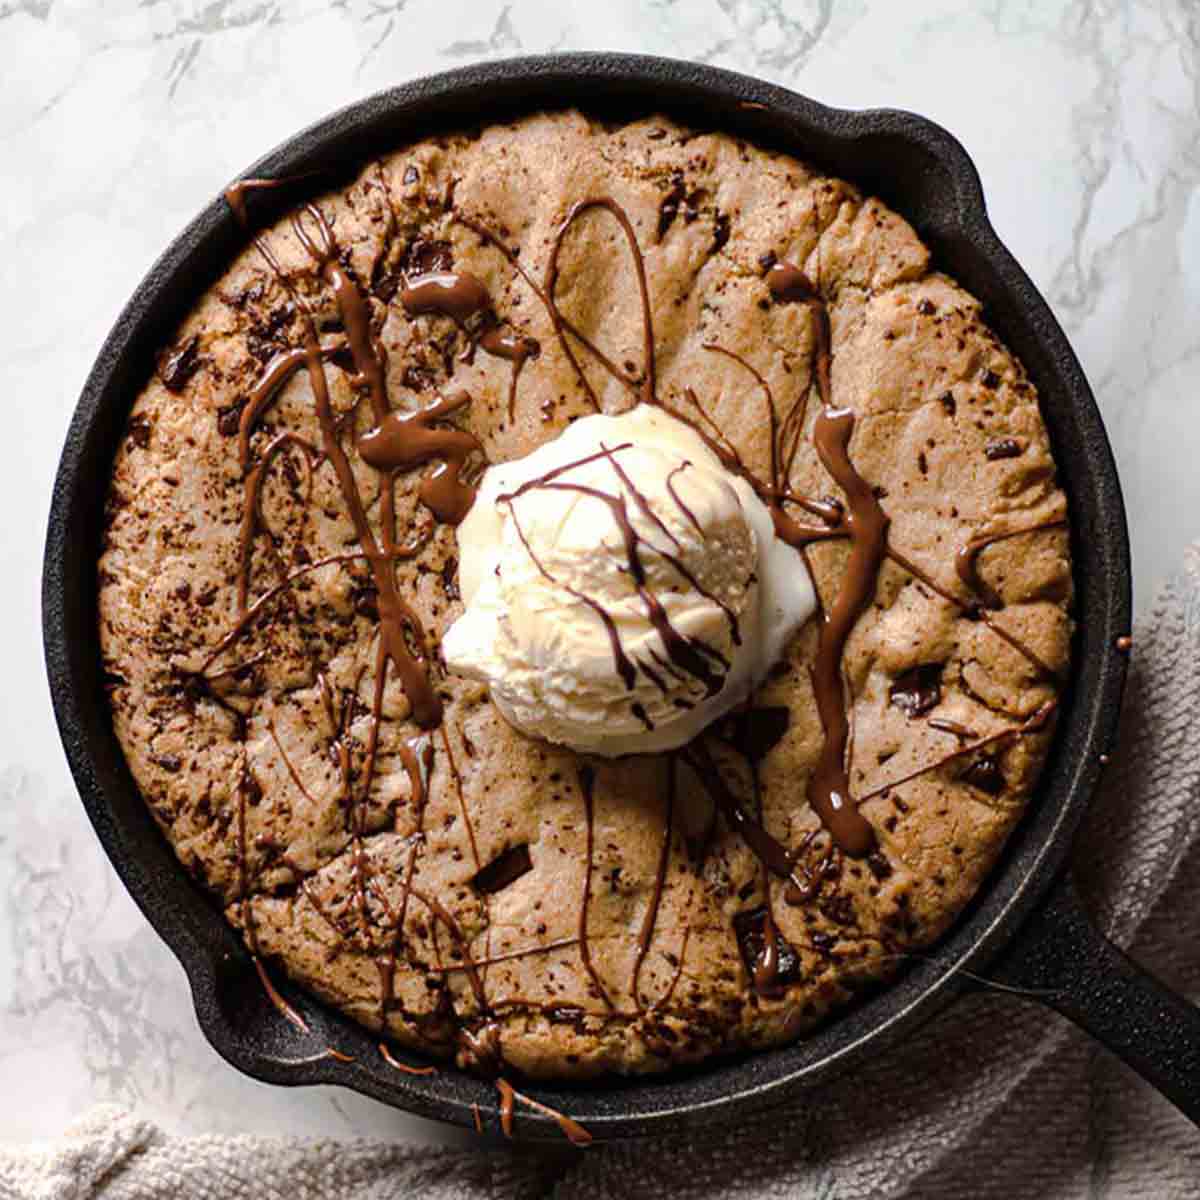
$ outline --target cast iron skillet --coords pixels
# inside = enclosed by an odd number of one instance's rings
[[[1122,499],[1105,431],[1077,360],[1042,298],[990,228],[976,170],[951,135],[921,117],[897,111],[841,112],[751,78],[685,62],[608,53],[520,59],[474,66],[400,86],[351,106],[290,140],[250,168],[252,176],[284,177],[351,166],[409,140],[543,107],[574,105],[606,117],[666,112],[696,126],[724,130],[816,162],[878,195],[911,221],[933,251],[935,262],[983,300],[991,324],[1023,361],[1037,387],[1071,509],[1078,608],[1075,671],[1038,795],[1000,862],[968,912],[925,961],[797,1045],[662,1078],[587,1088],[536,1088],[536,1096],[576,1117],[599,1139],[676,1131],[778,1102],[895,1043],[966,989],[963,968],[1012,985],[1053,993],[1052,1004],[1121,1055],[1195,1120],[1200,1120],[1200,1015],[1149,977],[1093,930],[1061,868],[1115,732],[1126,664],[1113,642],[1130,628],[1130,563]],[[96,647],[95,568],[106,478],[131,403],[151,371],[154,355],[201,290],[221,272],[246,239],[218,197],[178,237],[149,273],[118,320],[85,386],[64,449],[50,516],[43,590],[45,648],[57,719],[82,800],[117,872],[188,973],[200,1026],[216,1049],[235,1066],[258,1079],[285,1084],[338,1083],[419,1114],[469,1126],[473,1101],[494,1130],[498,1099],[491,1085],[449,1068],[421,1078],[403,1075],[383,1063],[369,1034],[303,993],[286,992],[313,1029],[305,1036],[269,1006],[239,939],[176,861],[135,788],[111,728]],[[518,1113],[516,1134],[534,1139],[560,1136],[550,1121]],[[323,1055],[330,1044],[356,1058],[351,1064]],[[259,194],[257,212],[272,216],[273,195]]]

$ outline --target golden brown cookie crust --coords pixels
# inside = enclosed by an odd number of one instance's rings
[[[781,407],[812,389],[813,310],[772,301],[763,273],[776,260],[800,265],[822,293],[831,322],[833,401],[857,414],[849,455],[890,516],[889,556],[843,656],[851,719],[850,782],[879,844],[866,860],[836,854],[804,795],[823,738],[809,680],[820,618],[805,627],[753,703],[791,711],[786,729],[756,771],[715,732],[705,741],[740,802],[820,877],[815,896],[796,904],[722,820],[689,764],[670,755],[596,763],[518,735],[496,714],[480,684],[431,670],[445,719],[422,731],[393,671],[373,730],[378,601],[321,442],[308,375],[294,374],[252,432],[251,463],[285,429],[298,435],[265,472],[247,583],[250,602],[279,587],[254,620],[214,656],[236,622],[245,484],[236,435],[243,406],[271,363],[302,342],[300,305],[310,305],[330,357],[325,376],[349,446],[370,425],[331,291],[286,218],[262,235],[287,279],[286,287],[251,246],[195,306],[135,406],[113,470],[100,572],[100,635],[116,731],[141,791],[185,867],[216,894],[259,955],[360,1022],[415,1048],[478,1062],[460,1029],[498,1039],[504,1062],[535,1077],[644,1072],[791,1039],[941,934],[980,885],[1030,798],[1051,734],[1043,714],[1069,661],[1071,579],[1064,504],[1035,392],[1020,364],[984,325],[977,301],[930,266],[928,252],[904,220],[847,184],[723,134],[696,134],[659,117],[612,127],[573,113],[547,113],[465,136],[429,139],[370,163],[351,186],[317,200],[385,348],[390,403],[408,409],[463,388],[472,400],[453,420],[476,436],[492,463],[525,454],[592,409],[533,287],[462,218],[485,222],[539,284],[557,231],[574,202],[609,195],[629,214],[645,261],[654,321],[659,396],[683,411],[688,388],[752,470],[765,476],[771,458],[763,395],[739,363],[703,348],[718,342],[758,370]],[[642,316],[630,254],[611,215],[584,215],[562,242],[556,297],[562,313],[631,375],[643,374]],[[450,264],[483,280],[499,320],[541,347],[521,368],[509,417],[513,363],[483,352],[463,356],[472,331],[441,315],[410,317],[396,296],[407,274]],[[458,614],[454,528],[434,522],[415,494],[426,467],[401,475],[395,494],[399,528],[430,539],[396,576],[433,645]],[[760,995],[746,970],[768,901],[785,949],[784,987]],[[823,604],[836,597],[848,549],[836,539],[805,550]],[[838,494],[805,436],[788,486],[815,497]],[[955,565],[972,538],[1002,534],[976,556],[978,576],[1002,607],[984,611]],[[606,412],[627,409],[631,392],[585,353],[582,369]],[[377,522],[380,476],[351,452],[356,482]],[[494,890],[476,875],[500,859],[522,868],[529,870]],[[373,731],[379,747],[367,794],[358,792]]]

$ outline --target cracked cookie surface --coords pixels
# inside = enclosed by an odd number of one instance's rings
[[[964,290],[936,270],[911,226],[879,202],[788,157],[655,118],[617,127],[554,112],[466,135],[426,140],[371,162],[351,185],[313,201],[334,248],[324,265],[313,256],[313,214],[267,228],[198,302],[135,404],[113,469],[100,570],[100,634],[115,728],[140,790],[181,861],[214,894],[255,953],[354,1018],[404,1044],[483,1069],[503,1063],[536,1078],[645,1072],[792,1039],[942,934],[979,886],[1030,799],[1049,741],[1052,706],[1069,664],[1071,581],[1065,506],[1033,386]],[[573,204],[610,196],[628,217],[646,268],[659,397],[713,430],[760,479],[773,469],[765,394],[725,348],[761,374],[780,419],[814,391],[819,332],[813,305],[777,302],[766,277],[776,263],[796,264],[819,292],[829,322],[831,402],[855,414],[848,455],[888,516],[887,555],[840,662],[850,724],[847,779],[876,844],[864,858],[841,854],[805,798],[824,737],[811,682],[821,617],[803,628],[744,714],[703,734],[704,751],[739,804],[792,853],[809,886],[796,896],[716,810],[710,790],[685,755],[595,761],[520,736],[498,716],[480,685],[444,672],[435,648],[460,609],[454,529],[422,498],[429,465],[381,474],[356,449],[375,420],[330,263],[360,294],[391,407],[413,413],[465,392],[469,399],[440,422],[476,439],[463,473],[526,454],[593,409],[624,411],[646,370],[642,309],[628,245],[610,212],[586,212],[562,240],[551,308],[544,303],[546,262]],[[421,721],[398,670],[380,671],[380,586],[346,503],[354,490],[411,615],[405,652],[424,666],[442,718]],[[414,277],[465,271],[487,289],[487,318],[410,312],[401,299]],[[785,486],[791,493],[842,500],[810,440],[816,408],[809,404]],[[833,537],[802,550],[826,611],[842,587],[849,546]],[[349,482],[336,470],[304,348],[310,331]],[[477,345],[488,328],[529,342],[520,360]],[[580,335],[604,353],[625,381],[584,349]],[[770,982],[755,981],[771,942]]]

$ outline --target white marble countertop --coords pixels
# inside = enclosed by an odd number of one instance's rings
[[[268,1088],[240,1076],[213,1053],[195,1025],[183,972],[134,908],[100,850],[75,795],[54,728],[42,666],[38,589],[46,510],[61,441],[87,369],[121,305],[168,240],[225,183],[266,149],[328,111],[402,80],[481,58],[568,49],[619,49],[694,58],[756,74],[842,107],[896,106],[922,112],[955,132],[979,164],[995,227],[1046,295],[1073,340],[1109,424],[1129,506],[1139,608],[1200,527],[1200,11],[1191,0],[978,0],[902,4],[878,0],[539,0],[0,0],[1,261],[7,285],[0,294],[0,400],[9,419],[0,453],[0,499],[13,524],[0,543],[4,667],[0,692],[0,1139],[48,1136],[92,1102],[109,1099],[134,1106],[172,1130],[368,1134],[425,1140],[457,1136],[341,1090]]]

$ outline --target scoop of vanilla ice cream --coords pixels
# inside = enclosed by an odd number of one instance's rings
[[[445,634],[441,649],[450,670],[487,681],[494,702],[509,722],[528,734],[604,756],[664,750],[682,745],[748,695],[816,605],[809,574],[797,553],[774,537],[771,516],[748,482],[728,471],[693,429],[657,407],[642,404],[619,416],[596,415],[574,422],[558,438],[522,459],[488,468],[471,511],[458,527],[460,588],[467,609]]]

